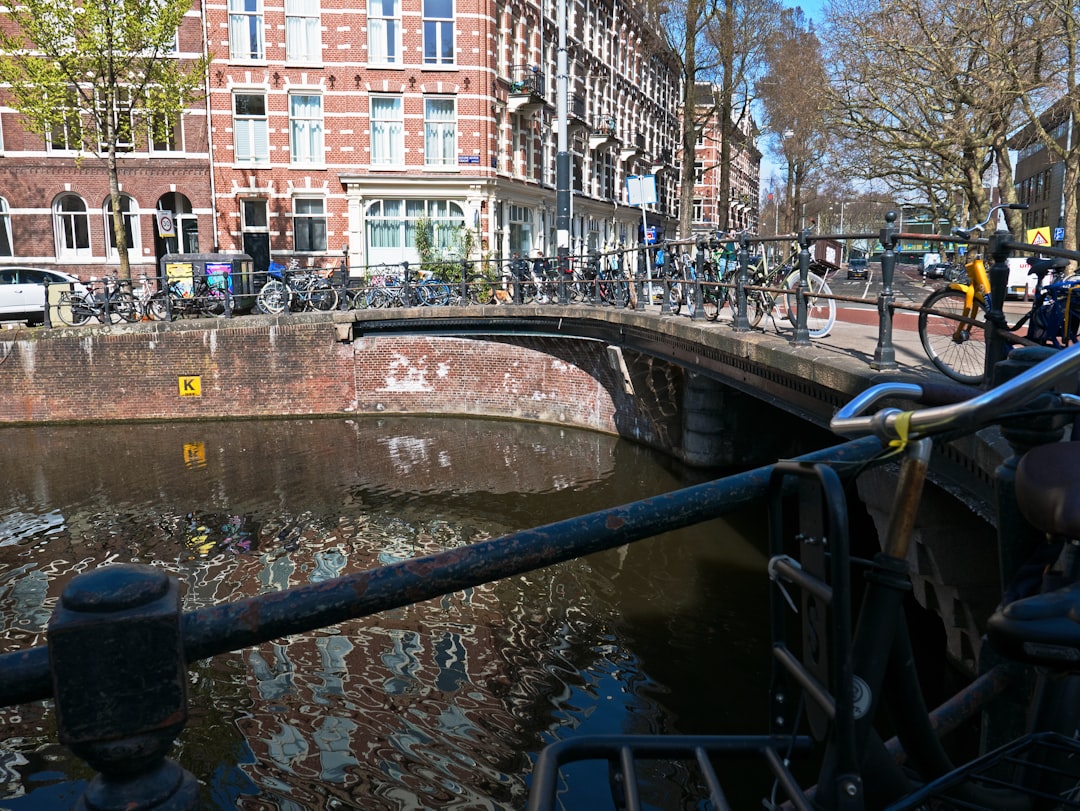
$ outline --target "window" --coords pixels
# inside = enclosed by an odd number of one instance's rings
[[[453,0],[423,0],[423,32],[424,64],[450,65],[454,63]]]
[[[456,101],[452,98],[427,98],[425,102],[425,163],[429,165],[455,165],[457,152],[456,135],[457,128],[456,117]]]
[[[400,0],[369,0],[368,25],[368,59],[370,63],[387,64],[396,64],[401,62],[401,49]]]
[[[57,199],[53,207],[54,226],[56,242],[57,257],[61,259],[87,258],[91,256],[88,212],[84,201],[75,194],[65,194]]]
[[[0,196],[0,256],[14,256],[11,227],[10,207],[6,199]]]
[[[99,146],[103,153],[109,149],[109,139],[111,135],[117,150],[126,152],[134,149],[134,142],[131,99],[129,89],[119,86],[113,94],[96,94],[97,119],[101,122],[99,133]]]
[[[229,30],[230,58],[237,60],[265,60],[264,30],[261,0],[229,0]]]
[[[184,148],[182,140],[183,129],[181,115],[171,117],[158,113],[152,115],[149,124],[149,139],[152,152],[182,152]]]
[[[293,202],[294,209],[293,214],[294,250],[303,252],[327,251],[327,225],[325,207],[325,201],[321,198],[295,198]]]
[[[234,160],[238,163],[264,163],[269,161],[268,130],[268,123],[266,107],[266,95],[259,93],[236,93],[233,98],[234,102]]]
[[[321,25],[319,0],[285,0],[286,57],[287,61],[313,64],[322,62],[321,44]]]
[[[415,248],[417,223],[422,219],[427,219],[432,229],[433,245],[439,248],[454,247],[465,224],[463,211],[457,203],[444,200],[413,200],[387,199],[374,201],[368,210],[366,218],[369,253],[375,261],[400,261],[402,248]]]
[[[49,146],[51,151],[76,151],[81,148],[83,128],[80,114],[76,108],[75,91],[71,90],[62,105],[61,121],[54,123],[49,132]]]
[[[141,229],[139,228],[138,209],[132,198],[127,195],[121,195],[120,202],[120,208],[124,227],[126,244],[129,255],[138,256],[141,252]],[[118,255],[117,238],[112,213],[112,203],[110,198],[105,204],[103,213],[105,218],[109,257],[115,259]]]
[[[394,96],[371,96],[371,165],[395,166],[404,165],[404,142],[402,98]]]
[[[289,103],[291,154],[290,159],[293,164],[321,164],[324,160],[324,139],[322,109],[322,97],[318,95],[289,94]]]

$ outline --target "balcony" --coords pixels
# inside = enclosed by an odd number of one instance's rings
[[[508,112],[513,113],[530,114],[547,106],[545,74],[535,66],[525,65],[520,65],[512,67],[509,88],[507,106]]]
[[[589,131],[590,128],[587,120],[586,103],[584,97],[578,94],[572,94],[569,99],[567,124],[568,134],[571,138],[581,133]]]
[[[626,143],[621,146],[619,156],[621,162],[625,162],[642,157],[645,153],[645,134],[637,131],[633,143]]]
[[[617,136],[617,125],[616,120],[613,116],[603,115],[596,119],[590,129],[589,138],[589,150],[613,148],[622,144]]]

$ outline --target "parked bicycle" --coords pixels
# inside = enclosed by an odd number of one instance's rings
[[[374,276],[368,292],[366,306],[378,308],[423,306],[442,306],[448,304],[455,298],[449,283],[437,278],[429,271],[411,271],[407,263],[402,263],[401,268],[391,272]],[[407,277],[410,283],[404,283]]]
[[[1034,577],[1016,577],[1002,593],[1002,603],[989,619],[983,656],[994,667],[935,711],[928,710],[902,605],[910,590],[909,563],[915,517],[934,440],[951,439],[997,424],[1030,428],[1033,420],[1065,422],[1080,414],[1080,396],[1050,393],[1063,384],[1074,389],[1080,366],[1080,346],[1072,346],[994,389],[964,402],[905,410],[879,407],[883,401],[920,401],[932,395],[921,385],[894,382],[875,385],[843,407],[830,424],[841,436],[878,436],[885,456],[902,458],[883,550],[872,562],[852,559],[848,546],[848,511],[839,474],[829,466],[779,462],[770,482],[771,679],[766,702],[769,731],[754,735],[619,735],[571,737],[546,747],[537,760],[528,811],[569,807],[575,781],[558,779],[563,768],[579,761],[606,761],[616,808],[640,808],[638,765],[643,760],[684,761],[700,770],[684,782],[689,796],[673,799],[672,806],[730,808],[720,773],[744,782],[757,774],[764,808],[833,811],[844,809],[1080,809],[1080,736],[1075,732],[1080,702],[1080,517],[1080,480],[1065,473],[1080,464],[1080,442],[1050,442],[1025,453],[1015,471],[1015,497],[1021,513],[1046,540],[1035,552]],[[1005,743],[957,762],[940,740],[940,726],[985,707],[1010,682],[1023,699],[1022,724]],[[857,617],[853,614],[851,591],[854,567],[865,568],[865,590]],[[1003,559],[1030,552],[1022,538],[1002,532]],[[1020,667],[1029,666],[1034,685],[1023,691]],[[757,772],[744,761],[756,755],[766,768]]]
[[[836,302],[827,281],[829,267],[811,258],[807,278],[807,290],[803,291],[798,263],[799,247],[795,246],[786,258],[770,268],[763,255],[751,263],[748,276],[749,286],[746,292],[748,322],[751,327],[757,327],[766,315],[773,319],[774,327],[777,314],[793,325],[797,319],[799,296],[804,295],[806,299],[808,335],[812,338],[824,337],[832,330],[836,319]],[[735,280],[733,273],[728,277]]]
[[[94,320],[101,324],[116,324],[124,321],[131,322],[138,321],[140,317],[134,296],[130,290],[123,287],[115,275],[107,275],[99,285],[92,279],[86,291],[75,290],[62,292],[57,303],[57,310],[60,320],[65,324],[71,326],[82,326]]]
[[[992,307],[989,277],[983,256],[973,253],[964,266],[964,277],[950,281],[927,297],[919,310],[918,331],[922,345],[933,364],[946,375],[959,382],[978,385],[985,381],[986,343],[985,326],[987,316]],[[1036,276],[1036,284],[1031,306],[1022,316],[1005,329],[1016,336],[1027,325],[1026,339],[1034,343],[1059,348],[1077,341],[1077,327],[1080,322],[1080,280],[1061,278],[1069,263],[1063,258],[1029,258],[1030,272]],[[1024,210],[1028,204],[993,205],[984,221],[965,229],[954,229],[953,234],[963,240],[970,240],[974,233],[983,231],[1000,210],[1007,209]],[[1053,280],[1044,286],[1044,279],[1049,274]]]
[[[668,292],[669,308],[673,314],[678,315],[685,304],[691,317],[696,313],[696,292],[695,288],[697,273],[693,260],[689,253],[684,251],[668,251],[668,261],[664,265]]]
[[[261,312],[271,314],[308,310],[327,311],[335,309],[339,303],[338,292],[322,272],[311,269],[300,269],[298,261],[294,257],[287,267],[272,261],[267,272],[270,278],[259,291],[256,300],[256,307]]]
[[[155,320],[172,320],[188,317],[224,317],[232,315],[234,304],[227,277],[223,274],[197,274],[168,278],[164,290],[150,294],[148,299],[139,306]],[[144,291],[140,296],[140,301],[147,298]],[[144,280],[143,291],[149,287]]]

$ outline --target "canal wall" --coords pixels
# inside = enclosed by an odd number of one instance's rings
[[[618,435],[658,449],[689,464],[704,467],[742,464],[750,455],[766,463],[780,451],[774,442],[760,440],[777,432],[747,432],[776,411],[738,392],[665,360],[599,340],[559,335],[462,336],[427,334],[356,335],[351,322],[293,316],[45,330],[11,330],[0,345],[0,423],[64,423],[107,420],[144,421],[372,414],[429,414],[483,416],[557,424]]]

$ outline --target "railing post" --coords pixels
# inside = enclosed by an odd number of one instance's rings
[[[990,310],[986,317],[987,323],[986,332],[985,377],[989,385],[994,385],[994,367],[1008,356],[1010,345],[1006,338],[1008,327],[1003,308],[1008,282],[1009,271],[1007,260],[1010,254],[1011,233],[1005,228],[1000,227],[989,237],[987,250],[993,261],[988,271],[990,286]]]
[[[639,259],[637,269],[634,275],[634,281],[636,296],[636,310],[645,310],[651,296],[651,283],[648,295],[645,291],[646,275],[645,264],[643,254],[639,254]]]
[[[52,328],[50,294],[50,282],[48,277],[46,276],[44,280],[44,297],[43,324],[43,328],[47,329]]]
[[[569,255],[565,250],[557,253],[557,272],[558,302],[561,306],[569,304],[569,292],[567,283],[572,277],[572,268]],[[580,260],[580,255],[574,258]]]
[[[704,299],[702,285],[702,279],[706,265],[706,254],[707,242],[703,240],[697,243],[697,254],[694,266],[694,273],[692,294],[694,295],[695,306],[691,316],[691,321],[701,321],[705,319],[704,309],[703,311]]]
[[[796,316],[794,333],[791,342],[792,346],[809,346],[811,342],[807,325],[808,303],[803,291],[807,289],[810,258],[809,246],[811,230],[807,228],[798,231],[798,241],[800,248],[798,259],[799,263],[799,289],[796,298]]]
[[[404,304],[407,308],[413,304],[411,289],[409,263],[407,260],[403,260],[401,264],[403,272],[402,287],[402,296]]]
[[[734,332],[746,332],[750,331],[747,309],[746,287],[749,276],[749,234],[744,232],[740,234],[738,255],[739,271],[736,280],[736,285],[734,293],[735,311],[733,322]]]
[[[870,367],[876,370],[894,370],[898,368],[895,358],[895,348],[892,341],[893,315],[892,305],[894,297],[893,284],[896,260],[895,249],[898,242],[899,231],[895,225],[897,215],[893,210],[885,214],[886,226],[880,230],[879,237],[883,250],[881,263],[882,287],[878,297],[879,330],[878,341]]]
[[[100,773],[87,786],[76,808],[100,811],[140,811],[144,809],[176,811],[198,807],[200,791],[195,777],[165,756],[187,721],[187,676],[183,648],[179,586],[176,580],[150,566],[123,564],[103,567],[75,577],[64,589],[47,628],[59,740]]]
[[[460,268],[461,277],[460,286],[460,296],[462,305],[467,305],[469,301],[468,263],[467,258],[462,258]]]
[[[652,264],[661,283],[662,295],[661,309],[660,314],[671,314],[670,297],[671,276],[667,271],[667,265],[665,260],[665,265],[661,268],[657,268],[654,261]],[[647,247],[642,250],[648,251]]]

